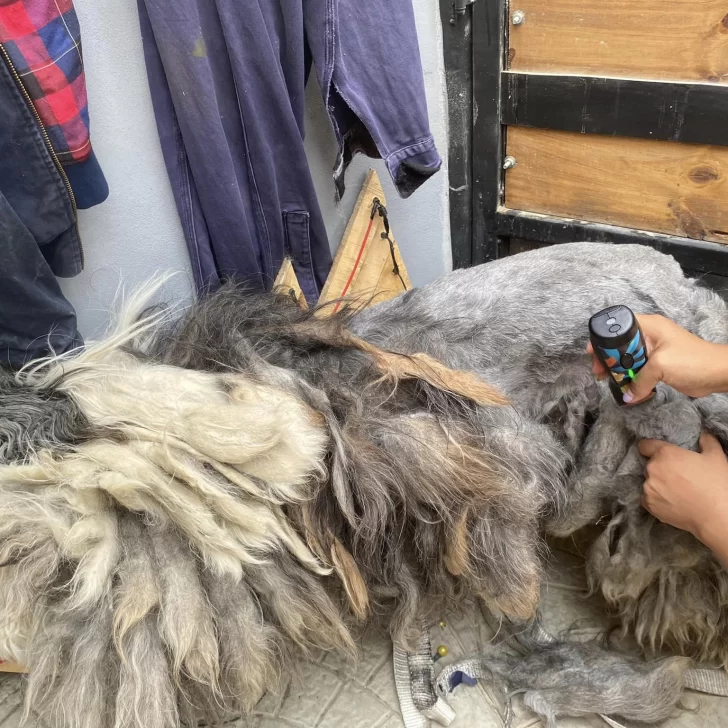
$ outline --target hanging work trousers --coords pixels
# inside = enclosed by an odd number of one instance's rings
[[[138,0],[148,74],[165,161],[186,236],[198,290],[213,288],[225,279],[242,280],[258,288],[270,288],[285,256],[291,256],[300,285],[309,302],[315,302],[331,265],[330,250],[304,149],[305,84],[313,61],[340,150],[334,175],[339,196],[344,191],[344,172],[353,154],[361,151],[384,159],[401,195],[408,196],[441,166],[429,128],[422,72],[411,0]]]

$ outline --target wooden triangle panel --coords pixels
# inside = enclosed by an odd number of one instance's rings
[[[284,260],[280,270],[274,282],[273,288],[273,292],[278,294],[290,296],[301,308],[308,309],[308,305],[295,273],[291,258],[287,257]]]
[[[380,213],[381,207],[386,208],[386,199],[377,173],[372,169],[368,173],[334,260],[330,273],[319,300],[320,305],[346,296],[356,299],[361,303],[369,305],[393,298],[412,287],[398,247],[391,232],[388,239],[382,236],[386,234],[385,219]],[[336,311],[339,306],[335,305],[324,310]]]

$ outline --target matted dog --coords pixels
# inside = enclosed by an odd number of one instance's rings
[[[222,720],[229,710],[250,710],[296,650],[331,649],[354,655],[359,626],[372,621],[385,626],[399,644],[412,645],[422,622],[466,596],[478,595],[494,614],[520,625],[537,616],[545,534],[567,535],[595,521],[603,525],[586,564],[591,581],[644,647],[727,664],[728,630],[723,613],[728,580],[713,556],[697,541],[653,520],[639,505],[643,466],[635,447],[637,437],[659,437],[695,448],[702,427],[728,438],[728,399],[720,395],[692,401],[663,386],[649,404],[618,410],[605,386],[594,382],[585,350],[590,315],[618,302],[640,313],[662,313],[710,341],[728,342],[727,310],[720,297],[683,276],[675,261],[644,247],[579,244],[541,250],[453,274],[371,309],[324,316],[299,310],[290,300],[227,286],[176,318],[159,308],[142,314],[146,293],[133,299],[110,337],[72,356],[52,359],[0,380],[0,634],[0,655],[24,661],[30,670],[26,707],[59,726],[162,728]],[[629,717],[651,721],[678,702],[680,680],[649,697]],[[678,676],[687,663],[678,658],[671,673]]]

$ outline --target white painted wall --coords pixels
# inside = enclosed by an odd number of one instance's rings
[[[77,309],[81,331],[87,339],[103,332],[115,294],[120,285],[131,289],[158,272],[173,271],[180,273],[164,288],[164,300],[183,304],[191,297],[192,281],[186,247],[162,158],[146,76],[136,5],[133,0],[74,0],[81,23],[94,147],[111,188],[107,202],[78,214],[87,267],[79,277],[61,282],[64,292]],[[375,166],[384,185],[393,230],[414,285],[421,285],[451,268],[447,164],[406,202],[398,197],[383,163],[358,156],[347,173],[347,195],[337,208],[331,174],[336,155],[335,143],[316,83],[309,84],[306,147],[332,248],[336,249],[369,166]],[[438,0],[414,0],[432,129],[441,155],[447,160],[447,109]]]
[[[193,283],[186,245],[165,168],[156,128],[144,61],[136,0],[74,0],[80,21],[90,109],[92,142],[110,187],[110,196],[103,204],[79,212],[79,225],[86,261],[85,270],[75,278],[61,281],[64,293],[77,309],[80,331],[87,338],[100,335],[107,324],[109,311],[118,287],[133,288],[157,273],[170,270],[180,272],[164,292],[166,300],[182,302],[189,299]]]

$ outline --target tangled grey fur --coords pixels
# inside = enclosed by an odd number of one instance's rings
[[[27,706],[61,726],[161,728],[222,720],[228,710],[250,710],[294,651],[317,647],[354,653],[357,622],[378,621],[402,644],[412,644],[418,622],[467,595],[478,594],[493,611],[517,622],[532,619],[538,607],[544,532],[565,536],[597,521],[604,526],[587,559],[589,579],[643,646],[728,664],[728,627],[723,612],[728,586],[724,571],[700,543],[655,521],[639,507],[642,466],[635,438],[659,437],[694,448],[702,427],[728,442],[728,399],[718,395],[694,402],[662,386],[652,402],[627,410],[617,409],[607,389],[593,380],[585,350],[589,315],[618,302],[640,313],[663,313],[708,340],[728,342],[726,307],[715,294],[684,277],[674,260],[646,248],[581,244],[541,250],[454,274],[366,311],[324,316],[301,311],[288,299],[253,295],[230,286],[195,305],[176,322],[159,311],[127,316],[116,335],[74,358],[60,358],[0,380],[0,510],[0,655],[22,659],[30,668]],[[459,371],[473,372],[508,396],[512,404],[473,398],[425,373],[420,351]]]
[[[499,648],[492,647],[480,656],[480,664],[508,696],[523,692],[524,705],[545,718],[546,728],[556,728],[558,717],[580,717],[595,714],[613,716],[650,724],[665,721],[675,710],[683,687],[684,675],[691,662],[688,658],[676,657],[648,662],[609,651],[593,643],[557,642],[547,645],[540,645],[524,656],[511,654]]]
[[[59,451],[90,436],[91,429],[79,407],[70,399],[50,389],[41,391],[18,386],[14,373],[0,366],[0,464],[28,458],[35,452],[44,448]]]

